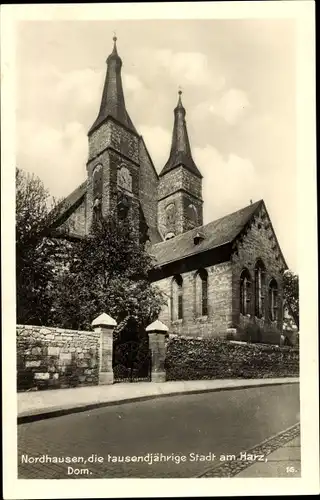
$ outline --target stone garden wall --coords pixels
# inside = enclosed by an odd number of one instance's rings
[[[194,338],[170,335],[166,342],[166,359],[165,364],[166,380],[190,380],[244,378],[271,378],[299,376],[299,348],[293,347],[261,344],[205,338]]]
[[[156,321],[146,329],[149,335],[149,346],[152,357],[152,366],[151,381],[162,382],[166,380],[191,380],[233,378],[261,378],[299,376],[299,349],[294,347],[238,342],[216,338],[188,337],[167,333],[168,329],[161,321]],[[113,367],[113,351],[112,346],[113,328],[110,324],[110,317],[102,313],[93,323],[95,332],[68,330],[35,326],[17,326],[17,387],[19,391],[62,388],[102,384],[112,384],[114,380]],[[100,349],[102,354],[100,360]]]
[[[17,390],[73,387],[87,385],[96,385],[98,381],[99,349],[99,334],[95,332],[68,330],[36,326],[25,326],[17,325]]]

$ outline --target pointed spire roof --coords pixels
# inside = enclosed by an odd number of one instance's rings
[[[169,159],[158,176],[162,176],[176,167],[182,165],[198,177],[203,178],[195,163],[192,156],[185,117],[186,111],[183,106],[181,98],[182,92],[181,90],[178,91],[179,96],[177,105],[174,111],[174,123],[171,148]]]
[[[122,61],[118,54],[116,45],[117,37],[113,37],[114,44],[112,52],[108,57],[106,61],[107,65],[107,70],[100,108],[97,118],[89,131],[89,135],[95,129],[109,116],[113,117],[116,120],[130,129],[137,133],[135,128],[126,110],[122,84],[121,73]]]

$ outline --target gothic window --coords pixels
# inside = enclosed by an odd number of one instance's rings
[[[251,279],[249,271],[246,269],[244,269],[241,274],[240,279],[240,312],[242,315],[246,315],[250,314],[251,289]]]
[[[130,198],[124,194],[123,194],[119,196],[118,201],[117,207],[118,211],[118,217],[122,220],[124,220],[128,215],[130,207]]]
[[[183,318],[183,282],[182,278],[179,274],[172,279],[171,302],[171,315],[172,321],[178,320]]]
[[[196,207],[192,204],[189,204],[187,208],[187,215],[191,222],[192,221],[196,226],[197,222],[197,211]]]
[[[102,212],[102,173],[103,169],[101,164],[98,164],[95,168],[93,172],[93,217],[94,221],[98,221],[100,217]]]
[[[102,194],[102,165],[98,164],[95,168],[93,172],[93,197],[94,201],[97,198],[101,198]]]
[[[272,278],[269,285],[269,301],[268,299],[269,305],[269,316],[271,321],[276,321],[277,319],[278,305],[278,288],[276,280]]]
[[[207,316],[208,312],[208,272],[204,269],[202,269],[197,272],[195,277],[196,283],[195,282],[196,288],[196,316]]]
[[[102,211],[101,210],[101,198],[97,198],[99,197],[95,198],[93,205],[93,218],[94,222],[98,222],[100,219]]]
[[[175,227],[176,217],[176,210],[175,205],[176,204],[172,203],[168,205],[165,210],[166,216],[166,225],[167,229],[172,229]]]
[[[132,178],[131,174],[129,170],[126,166],[122,165],[119,169],[118,172],[117,181],[118,187],[122,188],[130,192],[132,192]]]
[[[264,304],[265,282],[265,267],[262,261],[259,259],[256,264],[255,269],[255,313],[256,317],[260,318],[264,317]]]

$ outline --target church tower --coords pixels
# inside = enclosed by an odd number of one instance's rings
[[[195,163],[192,157],[185,117],[186,111],[182,104],[181,97],[182,92],[179,90],[179,96],[178,103],[174,111],[174,123],[171,148],[169,159],[162,170],[159,175],[158,202],[158,225],[160,233],[164,239],[169,239],[177,235],[199,226],[203,226],[202,176]]]
[[[94,217],[106,217],[111,210],[117,210],[119,216],[124,217],[130,216],[138,229],[140,216],[139,191],[139,136],[126,110],[121,77],[122,61],[118,54],[116,44],[117,38],[113,37],[114,45],[112,53],[107,58],[107,69],[99,113],[88,133],[89,149],[89,156],[87,164],[87,190],[86,213],[86,233],[90,232],[91,225]]]

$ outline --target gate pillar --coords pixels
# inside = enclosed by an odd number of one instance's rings
[[[92,322],[92,326],[95,332],[100,333],[99,346],[99,385],[113,384],[114,380],[113,368],[112,364],[113,358],[113,333],[114,329],[117,324],[115,320],[105,313],[104,313],[99,316]]]
[[[151,369],[151,382],[166,382],[166,375],[164,365],[165,361],[166,351],[165,338],[168,333],[168,327],[158,320],[157,320],[146,328],[149,338],[149,347],[151,351],[152,368]]]

